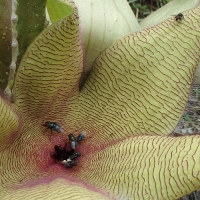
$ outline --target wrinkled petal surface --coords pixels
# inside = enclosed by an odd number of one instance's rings
[[[188,95],[193,78],[193,75],[198,65],[200,57],[200,31],[199,21],[200,13],[199,7],[185,12],[185,20],[181,22],[177,22],[173,17],[156,26],[127,36],[117,41],[100,56],[96,61],[94,68],[81,93],[75,112],[68,114],[69,118],[74,118],[78,116],[72,125],[72,132],[77,125],[96,137],[100,143],[111,140],[106,138],[105,132],[114,133],[115,140],[135,134],[168,135],[175,127],[182,114],[188,99]],[[88,128],[92,124],[92,130]]]
[[[0,150],[4,149],[2,148],[8,145],[5,143],[9,143],[13,138],[11,138],[15,136],[12,134],[17,132],[19,126],[19,122],[17,114],[13,111],[11,107],[7,104],[5,100],[2,100],[4,99],[0,97],[0,145]]]
[[[39,184],[35,184],[35,186],[33,183],[29,184],[22,188],[12,190],[3,194],[0,194],[0,198],[2,196],[4,200],[11,200],[9,199],[15,200],[24,199],[22,200],[38,199],[59,200],[64,200],[68,199],[73,200],[103,200],[110,199],[107,194],[99,191],[99,190],[92,188],[90,188],[86,185],[77,184],[76,182],[70,181],[63,178],[59,178],[55,180],[49,180],[47,179]]]
[[[14,98],[15,104],[10,107],[20,112],[20,128],[10,146],[0,152],[0,196],[10,199],[31,199],[56,197],[54,199],[81,199],[88,198],[98,199],[113,198],[122,199],[126,198],[175,199],[199,188],[199,163],[199,146],[200,140],[199,136],[174,138],[165,136],[154,136],[169,134],[179,119],[184,109],[193,75],[199,60],[199,46],[200,38],[199,29],[200,7],[184,13],[186,19],[180,23],[172,18],[153,28],[127,36],[116,42],[100,56],[96,63],[90,77],[79,93],[79,84],[83,68],[83,57],[77,13],[75,7],[74,14],[58,22],[43,32],[29,48],[19,68],[14,89]],[[67,135],[72,133],[76,136],[85,130],[87,133],[83,141],[77,148],[81,153],[77,166],[71,169],[66,169],[55,161],[51,156],[55,145],[64,146],[67,140]],[[55,121],[60,124],[63,129],[62,133],[52,133],[41,125],[46,121]],[[0,103],[0,110],[5,106],[5,102]],[[6,114],[11,111],[7,107]]]
[[[80,178],[85,181],[89,182],[98,187],[114,195],[120,199],[171,199],[169,200],[177,199],[195,190],[200,188],[200,136],[184,137],[180,137],[176,138],[167,136],[139,136],[137,137],[129,138],[116,144],[112,145],[105,149],[95,152],[84,158],[83,165],[81,162]]]
[[[47,29],[46,28],[31,45],[25,55],[22,61],[17,74],[15,83],[13,97],[14,95],[15,106],[25,115],[38,118],[51,118],[51,120],[57,118],[61,119],[66,114],[67,100],[75,97],[73,92],[78,91],[79,81],[83,67],[83,55],[79,33],[79,27],[77,10],[75,10],[73,14],[54,24]]]

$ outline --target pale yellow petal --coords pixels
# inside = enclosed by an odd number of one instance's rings
[[[17,133],[18,128],[19,126],[19,122],[17,114],[14,111],[11,107],[11,105],[8,105],[4,99],[0,97],[0,145],[0,150],[5,147],[10,145],[10,142],[12,142]]]
[[[103,150],[96,151],[88,156],[86,155],[82,160],[79,174],[80,178],[114,195],[120,199],[143,199],[156,200],[167,199],[174,200],[179,198],[194,191],[200,187],[200,136],[173,137],[159,136],[139,136],[137,137],[129,138],[116,144],[110,146]]]
[[[47,200],[68,200],[66,199],[73,200],[103,200],[110,199],[108,195],[109,194],[104,193],[101,191],[95,188],[93,188],[87,184],[79,184],[74,181],[70,181],[63,178],[58,178],[54,180],[53,179],[49,181],[48,179],[43,182],[34,185],[34,181],[30,184],[28,184],[22,187],[16,188],[14,188],[8,191],[1,193],[0,196],[4,200],[34,200],[38,199]]]
[[[98,58],[90,76],[81,92],[81,96],[75,107],[73,113],[69,113],[68,117],[77,119],[73,123],[71,129],[79,127],[83,130],[87,130],[99,142],[105,143],[104,137],[109,138],[105,141],[111,140],[109,136],[104,134],[109,133],[113,133],[114,139],[122,138],[135,134],[168,135],[174,129],[180,118],[184,110],[195,70],[197,68],[200,57],[200,22],[200,6],[191,10],[184,12],[185,19],[181,21],[176,21],[173,17],[154,27],[127,36],[119,40],[109,48]],[[92,124],[92,128],[88,128]]]
[[[18,70],[14,87],[14,102],[18,110],[20,110],[25,115],[38,118],[49,118],[54,119],[67,113],[67,100],[75,97],[74,93],[78,91],[79,81],[83,68],[83,56],[79,28],[79,20],[77,10],[75,7],[73,14],[57,22],[44,30],[30,46],[27,51],[20,65]]]

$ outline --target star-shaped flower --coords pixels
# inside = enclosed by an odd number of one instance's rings
[[[13,91],[13,99],[14,103],[10,104],[0,98],[0,144],[1,156],[0,163],[1,177],[0,196],[4,199],[176,199],[200,188],[200,140],[199,136],[172,137],[168,136],[175,126],[180,118],[185,106],[195,70],[200,60],[200,6],[183,13],[185,20],[177,21],[173,17],[151,28],[125,36],[114,43],[97,58],[89,76],[80,90],[80,82],[84,77],[84,54],[79,25],[78,11],[74,6],[73,14],[57,22],[42,32],[30,46],[25,54],[18,70]],[[76,167],[66,169],[51,157],[55,145],[65,146],[69,134],[78,135],[84,131],[88,132],[79,147],[81,154]],[[46,121],[56,122],[63,129],[62,133],[51,132],[42,126]]]

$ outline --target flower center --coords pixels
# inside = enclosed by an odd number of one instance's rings
[[[84,132],[80,134],[79,134],[77,138],[75,138],[73,134],[70,134],[68,135],[69,141],[66,142],[64,146],[59,145],[55,145],[54,148],[54,152],[51,152],[51,156],[57,164],[58,164],[62,165],[67,168],[71,168],[76,165],[77,165],[77,158],[81,156],[81,151],[80,153],[79,148],[80,144],[84,137],[86,133]]]

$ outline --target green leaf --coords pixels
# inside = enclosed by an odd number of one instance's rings
[[[73,9],[72,8],[72,7],[65,3],[58,0],[47,0],[47,6],[46,4],[48,12],[48,13],[50,17],[52,23],[54,23],[59,20],[71,14]]]

